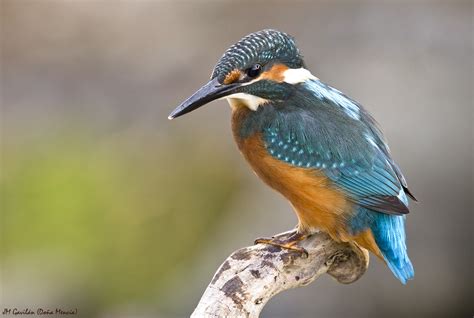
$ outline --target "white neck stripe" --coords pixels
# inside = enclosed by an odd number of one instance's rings
[[[318,80],[318,78],[313,75],[312,75],[310,71],[304,68],[301,68],[297,69],[289,69],[283,72],[283,81],[290,84],[295,84],[304,82],[308,80]]]

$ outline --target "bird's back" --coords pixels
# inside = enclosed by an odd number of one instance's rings
[[[402,174],[392,159],[382,134],[369,114],[359,105],[338,91],[318,81],[313,81],[296,88],[292,97],[281,103],[268,103],[253,111],[245,107],[234,107],[232,125],[235,139],[241,151],[256,173],[263,181],[286,197],[293,205],[299,217],[299,230],[309,232],[320,229],[330,234],[334,239],[342,241],[355,241],[385,260],[397,277],[403,282],[413,276],[413,269],[406,253],[404,222],[404,214],[408,213],[408,202],[405,192],[406,184]]]

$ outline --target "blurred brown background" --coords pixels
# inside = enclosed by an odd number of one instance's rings
[[[416,272],[415,280],[403,287],[375,257],[363,279],[345,287],[325,276],[310,286],[278,295],[265,307],[262,317],[469,317],[474,314],[472,267],[473,187],[473,48],[472,1],[416,2],[401,1],[375,2],[238,2],[226,1],[190,2],[166,1],[11,1],[1,0],[1,230],[1,307],[43,307],[78,308],[80,317],[182,317],[190,314],[218,266],[233,249],[251,244],[254,238],[288,230],[297,223],[290,206],[281,197],[264,186],[249,170],[233,144],[229,124],[230,110],[224,101],[219,101],[185,117],[169,122],[166,115],[179,103],[207,80],[213,67],[226,48],[250,32],[272,27],[294,35],[313,74],[364,104],[379,121],[419,203],[413,204],[407,227],[409,250]]]

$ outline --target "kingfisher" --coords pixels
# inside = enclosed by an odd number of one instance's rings
[[[391,157],[389,148],[381,130],[374,119],[363,106],[340,91],[319,80],[306,67],[300,52],[293,37],[277,30],[267,29],[247,35],[227,49],[214,68],[209,82],[203,86],[181,104],[168,116],[170,120],[190,112],[217,99],[227,99],[232,111],[231,127],[235,141],[243,156],[257,175],[269,186],[284,196],[291,204],[298,218],[297,230],[286,240],[260,239],[255,242],[278,246],[282,248],[304,252],[297,243],[318,231],[323,231],[337,242],[352,242],[370,251],[384,261],[393,273],[403,284],[414,277],[414,269],[407,253],[405,226],[405,219],[408,212],[408,197],[417,201],[409,189],[400,168]]]

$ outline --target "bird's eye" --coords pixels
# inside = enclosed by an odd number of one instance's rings
[[[248,69],[247,70],[247,75],[252,78],[257,77],[260,73],[262,69],[261,65],[259,64],[254,64],[253,66]]]

